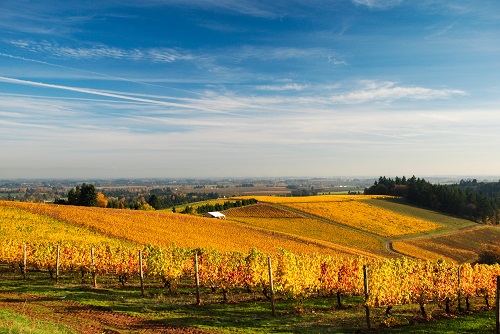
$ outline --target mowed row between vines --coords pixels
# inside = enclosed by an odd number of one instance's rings
[[[473,222],[454,218],[401,204],[396,204],[383,196],[343,195],[325,195],[321,196],[295,197],[257,196],[258,204],[224,210],[228,220],[220,220],[165,211],[150,212],[13,202],[0,202],[2,225],[9,226],[9,220],[16,220],[15,208],[32,214],[28,220],[37,221],[51,219],[47,226],[51,226],[53,241],[71,240],[76,235],[91,234],[139,245],[172,246],[246,252],[253,248],[268,253],[275,253],[283,249],[298,254],[310,254],[317,253],[334,254],[338,253],[376,257],[397,257],[403,255],[415,258],[431,260],[443,259],[460,263],[472,260],[488,245],[500,241],[500,229],[490,226],[480,226]],[[27,233],[22,238],[27,242],[34,241],[40,233]],[[33,230],[26,221],[25,232]],[[6,230],[3,236],[13,235]]]

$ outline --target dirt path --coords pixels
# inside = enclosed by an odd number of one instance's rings
[[[130,315],[122,314],[107,310],[103,310],[98,308],[71,301],[67,301],[59,299],[38,297],[27,294],[4,292],[0,292],[0,308],[11,309],[30,318],[64,324],[78,332],[87,334],[102,333],[116,334],[121,333],[142,333],[146,334],[155,333],[179,333],[200,334],[208,332],[193,328],[170,326],[160,321],[156,321]]]

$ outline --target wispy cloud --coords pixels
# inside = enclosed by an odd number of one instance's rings
[[[466,92],[461,90],[449,89],[433,89],[424,87],[410,86],[401,86],[394,82],[366,81],[361,81],[363,88],[342,94],[332,96],[331,98],[332,102],[353,104],[354,103],[379,102],[388,102],[396,100],[404,99],[427,100],[448,98],[455,95],[466,95]]]
[[[69,91],[100,96],[120,99],[142,103],[171,107],[191,109],[199,110],[207,112],[229,114],[237,116],[236,114],[228,112],[217,110],[207,107],[200,107],[196,105],[191,105],[169,102],[150,99],[135,97],[123,94],[119,94],[85,88],[59,85],[17,79],[4,77],[0,77],[0,81],[15,84],[33,86],[49,88]]]
[[[140,61],[148,61],[160,63],[170,63],[182,60],[193,60],[194,57],[184,50],[172,48],[146,48],[124,49],[95,43],[86,47],[77,47],[65,46],[46,41],[37,42],[29,40],[11,40],[10,44],[22,49],[38,54],[42,54],[49,57],[56,58],[87,59],[95,60],[107,58],[114,59]]]
[[[288,83],[290,84],[278,85],[262,85],[256,86],[257,91],[258,90],[267,91],[288,91],[286,90],[300,91],[308,88],[310,86],[308,85],[302,85],[295,83]]]
[[[352,2],[356,5],[363,5],[368,7],[371,9],[386,9],[394,7],[399,5],[405,0],[352,0]]]

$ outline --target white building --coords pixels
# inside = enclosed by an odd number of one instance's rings
[[[226,219],[226,216],[220,212],[216,212],[218,211],[214,212],[209,212],[205,214],[206,217],[213,218],[222,219]]]

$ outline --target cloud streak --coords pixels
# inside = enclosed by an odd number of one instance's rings
[[[200,110],[205,112],[218,113],[236,116],[241,116],[234,113],[226,112],[205,107],[201,107],[194,105],[188,105],[177,103],[148,99],[129,96],[122,94],[111,93],[107,92],[84,88],[59,85],[30,81],[4,77],[0,77],[0,81],[10,83],[24,85],[33,86],[56,89],[101,96],[114,98],[131,101],[162,106],[179,108]]]
[[[340,103],[352,104],[372,102],[389,102],[397,100],[406,99],[422,100],[443,99],[457,95],[462,96],[467,94],[463,90],[447,89],[434,89],[422,87],[410,86],[399,86],[394,82],[363,81],[364,88],[341,94],[332,96],[331,99],[333,102]]]
[[[352,2],[356,5],[362,5],[367,7],[371,9],[387,9],[400,5],[405,0],[352,0]]]
[[[28,40],[11,40],[10,44],[17,47],[34,53],[47,55],[53,58],[68,58],[85,60],[110,59],[141,61],[160,63],[172,63],[178,61],[189,61],[194,60],[194,57],[185,51],[173,48],[153,48],[143,49],[139,48],[131,49],[126,49],[99,44],[94,44],[87,47],[76,47],[64,46],[46,41],[36,42]]]

